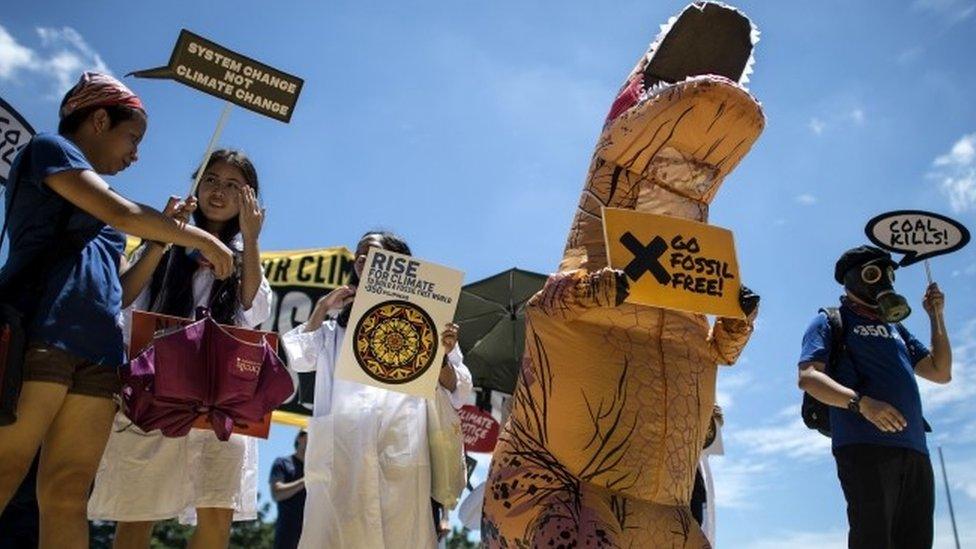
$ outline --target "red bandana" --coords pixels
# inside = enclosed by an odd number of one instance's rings
[[[137,95],[117,79],[111,76],[94,72],[84,72],[78,82],[70,92],[60,109],[59,115],[62,119],[83,108],[95,106],[101,107],[113,105],[127,106],[141,110],[145,113],[145,108]]]

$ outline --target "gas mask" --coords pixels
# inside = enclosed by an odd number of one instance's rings
[[[909,316],[911,309],[905,298],[894,291],[893,284],[895,279],[894,266],[884,261],[873,261],[858,267],[852,268],[844,275],[844,285],[853,295],[866,304],[876,309],[880,318],[886,322],[894,323],[899,322]]]

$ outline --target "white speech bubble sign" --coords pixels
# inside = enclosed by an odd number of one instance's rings
[[[900,210],[881,214],[871,219],[865,227],[865,233],[875,245],[892,252],[905,254],[899,265],[907,266],[935,256],[946,254],[960,249],[970,241],[970,234],[967,228],[960,223],[940,214],[917,210]]]

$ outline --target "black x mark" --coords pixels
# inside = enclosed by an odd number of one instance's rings
[[[671,280],[670,274],[658,260],[668,248],[666,241],[658,235],[645,247],[631,232],[626,232],[620,238],[620,242],[634,255],[634,259],[625,267],[624,272],[630,279],[636,282],[646,271],[650,272],[660,284],[668,284]]]

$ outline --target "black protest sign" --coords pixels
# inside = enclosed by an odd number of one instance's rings
[[[919,210],[899,210],[881,214],[871,219],[865,227],[865,233],[875,245],[892,252],[905,254],[899,265],[907,266],[935,256],[946,254],[960,249],[970,241],[970,234],[967,228],[960,223],[943,215]]]
[[[0,97],[0,186],[6,184],[13,161],[17,153],[36,133],[29,123],[9,104]]]
[[[303,80],[228,49],[191,32],[182,29],[167,66],[132,72],[133,77],[171,79],[258,113],[288,123],[291,118],[303,84]]]

